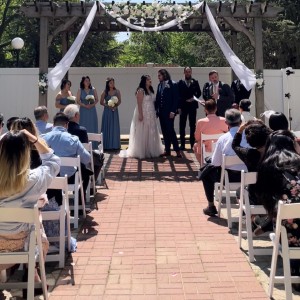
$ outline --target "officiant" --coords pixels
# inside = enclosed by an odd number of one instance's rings
[[[194,96],[198,98],[201,96],[201,90],[199,84],[199,82],[192,77],[192,67],[184,67],[184,79],[182,79],[178,82],[179,98],[179,108],[180,118],[179,122],[180,132],[180,141],[181,143],[180,150],[185,150],[185,131],[187,119],[189,117],[190,136],[190,144],[192,150],[195,140],[194,134],[195,132],[196,122],[196,118],[198,106],[198,102],[192,99]]]

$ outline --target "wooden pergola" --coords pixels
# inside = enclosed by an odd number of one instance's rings
[[[207,20],[205,12],[206,5],[208,5],[219,26],[221,31],[231,31],[231,45],[234,52],[238,55],[237,42],[237,33],[240,32],[246,35],[255,50],[255,70],[264,70],[263,59],[262,28],[262,20],[269,18],[276,18],[279,13],[283,11],[283,8],[273,6],[267,2],[261,3],[250,1],[247,3],[238,3],[234,0],[233,3],[218,1],[220,2],[208,3],[204,2],[204,4],[199,12],[194,14],[182,23],[182,27],[183,31],[194,32],[210,32],[210,27]],[[39,65],[40,73],[48,73],[49,50],[48,49],[54,37],[60,35],[62,40],[62,56],[68,51],[68,32],[79,32],[80,29],[91,9],[94,3],[82,1],[78,2],[54,2],[52,0],[45,2],[27,2],[20,8],[27,18],[40,18],[40,48]],[[99,1],[96,1],[97,7],[97,12],[90,30],[96,32],[106,31],[117,32],[128,31],[125,26],[119,23],[112,17],[100,6]],[[256,89],[256,113],[258,115],[264,111],[264,97],[263,90]],[[47,93],[45,94],[40,94],[39,105],[47,105]],[[153,19],[146,19],[145,27],[153,27],[154,23]],[[175,26],[167,31],[176,32],[182,30]],[[165,18],[160,24],[170,21],[171,19]],[[127,2],[129,6],[134,4]]]

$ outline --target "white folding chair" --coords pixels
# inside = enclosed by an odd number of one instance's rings
[[[240,248],[242,248],[241,241],[242,243],[242,236],[247,236],[248,249],[249,261],[252,262],[256,259],[254,256],[263,255],[272,255],[272,249],[259,247],[254,247],[253,242],[253,237],[252,226],[251,215],[266,215],[267,213],[265,209],[262,205],[250,205],[248,189],[246,187],[251,184],[255,184],[257,177],[257,172],[252,172],[246,173],[243,169],[241,172],[241,189],[240,198],[239,219],[238,242]],[[246,230],[242,232],[242,222],[243,212],[245,213],[246,223]]]
[[[67,176],[63,177],[58,177],[54,178],[51,184],[48,188],[53,189],[62,190],[63,196],[63,202],[60,207],[59,211],[42,211],[42,217],[43,221],[48,221],[59,220],[60,226],[60,233],[59,237],[48,237],[48,242],[54,242],[59,241],[59,250],[58,254],[54,253],[55,254],[51,253],[51,246],[47,254],[46,262],[55,261],[59,261],[59,268],[64,268],[65,260],[65,242],[67,237],[68,249],[69,253],[70,251],[71,234],[70,225],[70,212],[69,208],[68,185],[68,181]],[[65,224],[67,227],[67,236],[65,235],[66,231]]]
[[[75,179],[74,184],[68,184],[68,191],[72,192],[74,195],[74,205],[70,206],[70,210],[74,209],[74,217],[70,217],[71,223],[75,224],[74,225],[74,228],[78,228],[79,213],[79,209],[82,208],[84,218],[86,217],[85,204],[82,178],[81,174],[81,170],[80,157],[78,156],[76,157],[60,157],[61,161],[61,166],[68,167],[73,167],[77,169],[77,171],[75,174]],[[81,194],[82,204],[83,205],[79,206],[79,190]]]
[[[28,282],[0,282],[0,289],[22,289],[27,288],[27,299],[34,299],[34,290],[35,284],[34,280],[35,272],[35,262],[38,255],[41,279],[41,283],[43,291],[44,299],[48,299],[47,285],[46,283],[45,266],[44,262],[40,228],[39,213],[37,205],[33,208],[1,207],[0,222],[27,223],[29,226],[29,239],[28,246],[26,246],[24,250],[16,252],[0,252],[0,264],[18,264],[16,263],[28,264]],[[38,251],[36,256],[36,247]],[[36,286],[41,285],[36,283]]]
[[[218,218],[221,214],[221,208],[226,206],[227,212],[228,224],[228,228],[231,229],[232,227],[232,223],[238,221],[238,218],[233,218],[231,215],[231,208],[239,208],[239,204],[231,204],[230,196],[232,195],[231,190],[235,196],[237,190],[240,186],[241,182],[230,182],[229,179],[228,173],[226,169],[238,165],[244,164],[238,156],[227,156],[223,154],[220,183],[215,183],[215,198],[218,202]],[[225,191],[225,196],[226,200],[225,205],[222,205],[222,198]],[[247,169],[246,167],[245,165],[245,169]]]
[[[90,186],[92,182],[93,192],[95,196],[96,192],[95,177],[93,173],[93,175],[90,176],[90,179],[89,184],[87,190],[87,203],[91,202],[90,201]],[[90,153],[91,157],[91,168],[94,174],[94,172],[94,168],[93,153],[92,142],[88,142],[90,143],[83,143],[84,148]]]
[[[268,293],[271,299],[273,293],[274,283],[284,283],[285,287],[286,295],[285,300],[292,300],[292,283],[300,283],[300,276],[291,276],[290,261],[292,259],[300,259],[300,247],[289,247],[288,242],[288,238],[286,228],[282,224],[283,220],[291,219],[300,218],[300,203],[290,204],[285,204],[281,201],[278,202],[278,208],[275,234],[269,234],[273,244],[273,249],[271,266],[269,288]],[[283,262],[283,266],[284,276],[275,276],[276,272],[277,262],[278,258],[278,254],[282,256]]]
[[[205,134],[201,133],[201,144],[200,142],[201,148],[201,168],[204,164],[206,156],[207,157],[208,157],[212,156],[215,146],[215,142],[225,133],[215,134]],[[211,144],[211,152],[206,151],[205,143],[203,142],[210,142]]]
[[[96,133],[88,133],[88,140],[92,142],[98,142],[98,150],[101,152],[99,153],[104,153],[103,142],[103,133],[98,134]],[[99,176],[100,176],[99,180],[100,184],[105,180],[105,176],[104,165],[101,169]],[[97,178],[94,179],[97,181]]]

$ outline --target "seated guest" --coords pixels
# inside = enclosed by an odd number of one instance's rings
[[[26,117],[22,118],[19,118],[14,121],[11,126],[11,130],[19,131],[20,130],[25,129],[30,132],[30,133],[36,137],[38,137],[39,136],[36,127],[30,119]],[[36,168],[41,165],[42,162],[40,158],[39,154],[34,144],[32,145],[31,146],[31,158],[30,169],[32,169]]]
[[[229,127],[229,131],[219,138],[212,156],[212,166],[211,170],[204,175],[201,179],[202,179],[205,192],[208,202],[208,207],[203,210],[204,214],[211,216],[217,215],[217,210],[214,204],[214,184],[220,181],[222,160],[223,160],[223,154],[229,156],[233,156],[236,154],[232,148],[232,141],[234,136],[238,130],[241,123],[241,114],[238,110],[234,109],[228,109],[225,113],[225,117],[226,123]],[[228,170],[229,182],[239,182],[241,177],[241,170],[246,169],[246,165],[242,164],[240,165],[236,165],[229,169]],[[244,137],[241,143],[242,147],[249,147]]]
[[[8,119],[6,123],[7,131],[10,131],[11,129],[11,127],[14,121],[20,118],[18,117],[12,117]]]
[[[59,173],[60,160],[47,145],[38,138],[25,130],[14,132],[9,132],[0,140],[0,163],[1,167],[0,178],[0,209],[4,207],[10,207],[33,208],[37,203],[40,196],[46,191],[52,180]],[[0,252],[7,251],[19,251],[23,249],[28,236],[29,229],[28,224],[20,223],[0,223]],[[30,153],[32,144],[34,144],[42,159],[42,164],[37,168],[30,171]],[[42,238],[44,257],[48,249],[48,242],[44,235]],[[0,265],[0,270],[6,269],[12,265]],[[41,281],[36,270],[35,281]]]
[[[52,130],[53,124],[49,123],[48,122],[49,117],[47,107],[45,106],[40,106],[36,108],[35,107],[34,114],[36,121],[36,123],[35,124],[39,132],[39,134],[43,134],[48,132]]]
[[[299,197],[300,189],[299,183],[300,175],[300,157],[298,153],[298,149],[299,147],[290,131],[281,130],[271,133],[266,144],[266,151],[261,164],[258,170],[256,189],[257,194],[268,213],[271,218],[276,218],[278,201],[281,200],[285,203],[299,203],[300,199]],[[300,231],[299,232],[300,219],[291,219],[289,220],[285,220],[282,225],[286,227],[288,238],[289,246],[294,247],[299,247]],[[291,261],[294,275],[299,275],[299,265],[293,265],[293,261]]]
[[[288,130],[289,128],[289,126],[288,121],[286,117],[283,113],[279,112],[273,112],[269,117],[269,126],[273,131],[282,130]]]
[[[250,114],[251,101],[248,99],[244,99],[239,102],[239,109],[241,113],[241,114],[242,123],[246,123],[250,120],[256,119]]]
[[[202,151],[201,138],[201,134],[215,134],[224,133],[228,131],[228,127],[225,121],[225,117],[219,117],[216,115],[217,107],[215,100],[210,99],[205,102],[204,111],[208,115],[204,118],[198,120],[196,125],[195,138],[196,142],[193,148],[195,155],[200,164],[202,163],[202,157],[201,159]],[[205,148],[207,152],[212,152],[212,141],[205,141]]]
[[[0,135],[1,135],[4,124],[4,123],[3,120],[4,122],[4,117],[2,113],[0,113]]]
[[[80,156],[81,164],[81,169],[83,184],[84,193],[85,193],[89,182],[89,176],[93,173],[85,167],[89,162],[90,164],[91,158],[89,152],[87,151],[79,140],[77,136],[71,135],[67,130],[69,120],[67,116],[63,113],[57,113],[54,118],[54,126],[51,132],[46,134],[42,135],[45,140],[50,147],[54,150],[55,154],[61,157],[75,157]],[[75,176],[76,170],[72,167],[66,167],[62,166],[60,170],[60,176],[64,176],[67,175],[69,183],[74,183]]]
[[[87,131],[85,127],[79,125],[80,115],[78,106],[74,104],[68,104],[64,110],[64,114],[69,118],[68,131],[69,133],[78,137],[81,143],[88,143],[88,138]]]

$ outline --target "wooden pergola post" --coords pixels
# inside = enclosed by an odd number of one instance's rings
[[[237,37],[237,32],[235,31],[231,31],[231,46],[234,53],[238,56],[238,52]],[[232,77],[232,81],[236,80],[237,79],[238,79],[236,75],[233,71],[233,70],[231,71]]]
[[[67,31],[63,31],[61,35],[62,41],[62,57],[64,57],[68,50],[68,36],[69,36]],[[68,71],[65,76],[66,79],[68,79]]]
[[[256,17],[255,19],[254,17],[255,48],[255,71],[261,70],[263,72],[264,67],[263,60],[263,52],[262,31],[262,18]],[[265,112],[264,97],[264,89],[259,89],[255,86],[256,109],[256,116],[259,117],[261,113]]]
[[[48,60],[49,56],[48,47],[48,17],[41,17],[40,20],[40,41],[39,62],[39,73],[41,74],[48,73]],[[47,106],[47,92],[43,95],[40,91],[39,94],[39,106]]]

